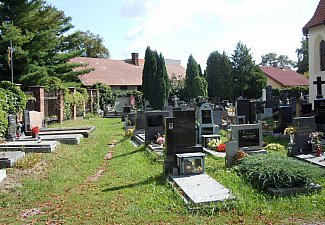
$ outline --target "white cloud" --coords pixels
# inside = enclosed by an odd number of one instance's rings
[[[129,8],[134,8],[137,13],[141,8],[134,7],[136,3],[144,6],[143,14],[137,14],[137,24],[127,34],[125,38],[128,43],[124,51],[145,51],[146,46],[150,45],[154,49],[162,51],[166,58],[171,58],[182,55],[182,64],[186,65],[187,59],[190,53],[193,53],[194,57],[198,56],[197,61],[204,67],[209,54],[213,51],[217,50],[221,52],[225,50],[228,55],[232,53],[237,42],[241,41],[249,47],[256,61],[259,62],[262,54],[273,52],[280,54],[288,55],[291,59],[295,60],[295,50],[299,46],[302,35],[301,29],[308,21],[312,16],[317,5],[318,1],[313,3],[309,0],[275,0],[271,1],[251,0],[162,0],[152,1],[126,0],[125,3],[133,3]],[[177,41],[184,46],[182,49],[174,47]],[[165,52],[171,55],[166,56]]]
[[[143,16],[146,12],[146,11],[150,9],[151,4],[150,1],[144,0],[123,0],[121,12],[122,16],[129,18],[135,18]]]

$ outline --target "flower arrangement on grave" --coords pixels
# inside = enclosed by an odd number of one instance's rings
[[[285,136],[287,134],[289,134],[290,138],[290,143],[293,144],[294,142],[294,134],[296,131],[295,127],[291,126],[287,126],[289,127],[285,128],[284,132]]]
[[[165,143],[165,139],[164,135],[160,135],[160,137],[159,135],[156,141],[156,143],[160,145],[164,145]]]
[[[132,136],[133,134],[134,129],[127,129],[125,132],[125,136],[128,138]]]
[[[271,144],[267,144],[265,147],[265,150],[270,151],[278,151],[276,152],[281,151],[285,151],[285,146],[282,145],[278,143],[269,143]]]
[[[287,126],[289,127],[285,128],[284,132],[285,136],[287,134],[293,134],[297,131],[296,130],[293,126]]]
[[[225,152],[226,148],[226,144],[222,143],[222,141],[218,139],[211,139],[208,143],[207,145],[209,149],[211,149],[215,150],[219,152]]]
[[[242,150],[238,150],[236,156],[235,157],[235,161],[238,162],[245,157],[249,155]]]
[[[33,137],[37,137],[40,131],[39,127],[37,126],[33,127],[32,126],[31,133]]]
[[[309,134],[310,141],[307,141],[313,145],[313,148],[316,148],[316,155],[317,157],[321,156],[322,149],[321,142],[321,138],[323,135],[323,133],[321,132],[313,132]]]

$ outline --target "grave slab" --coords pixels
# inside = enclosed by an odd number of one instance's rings
[[[40,131],[39,135],[45,135],[68,134],[81,134],[86,138],[90,137],[89,136],[96,128],[95,126],[92,126],[88,127],[72,127],[54,128],[41,128]]]
[[[6,170],[5,169],[1,169],[0,172],[0,182],[2,182],[6,177]]]
[[[322,167],[325,168],[325,159],[324,155],[320,157],[316,157],[316,154],[303,154],[299,155],[293,156],[297,158],[311,163]]]
[[[14,165],[17,161],[25,156],[25,152],[19,151],[14,151],[12,152],[0,152],[0,169],[6,168],[10,168],[14,166]]]
[[[69,144],[73,145],[76,144],[80,144],[80,140],[84,137],[83,136],[82,134],[68,134],[64,135],[40,135],[39,138],[43,141],[57,141],[64,144]],[[27,137],[20,139],[15,140],[17,141],[35,141],[39,140],[30,136],[28,136]]]
[[[171,176],[171,178],[178,186],[184,193],[184,198],[190,203],[192,202],[196,204],[217,202],[229,200],[234,198],[230,190],[226,188],[207,174],[203,173],[203,174],[194,175],[190,176],[180,176],[182,177],[175,176]]]
[[[0,151],[22,151],[26,153],[30,152],[43,153],[49,153],[55,150],[55,149],[59,144],[59,142],[55,141],[21,141],[17,142],[8,142],[0,144]]]

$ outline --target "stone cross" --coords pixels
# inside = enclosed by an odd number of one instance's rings
[[[178,107],[178,105],[177,101],[181,99],[176,96],[178,95],[173,95],[175,96],[171,99],[174,101],[174,107]]]
[[[318,76],[316,81],[312,81],[314,82],[312,83],[317,85],[317,92],[316,99],[318,99],[323,98],[322,91],[322,84],[325,84],[325,81],[322,81],[320,76]]]

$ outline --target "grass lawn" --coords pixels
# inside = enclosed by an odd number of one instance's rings
[[[95,130],[88,139],[82,139],[81,145],[60,145],[55,152],[48,154],[30,154],[14,168],[7,170],[7,180],[0,185],[0,224],[304,224],[325,224],[325,191],[319,194],[291,197],[273,198],[254,189],[251,185],[241,178],[231,169],[226,169],[224,159],[206,158],[206,172],[232,191],[238,200],[218,205],[215,209],[203,209],[195,211],[189,210],[177,192],[173,191],[172,187],[166,183],[162,174],[163,168],[161,160],[153,154],[145,151],[143,147],[136,148],[124,136],[123,126],[119,119],[93,118],[88,120],[79,120],[66,122],[59,126],[97,126]],[[318,183],[324,187],[325,181],[323,177]],[[113,148],[110,144],[116,144]]]

